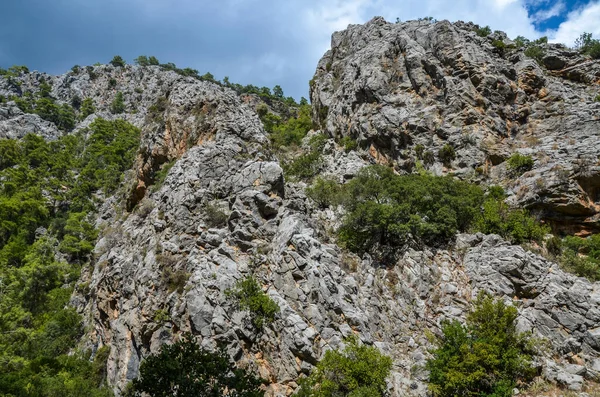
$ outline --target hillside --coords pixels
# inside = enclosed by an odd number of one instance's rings
[[[287,396],[297,391],[299,380],[312,371],[327,350],[337,349],[352,335],[393,359],[387,387],[390,396],[427,395],[426,363],[445,319],[464,321],[478,292],[485,291],[518,308],[517,329],[545,340],[533,363],[540,380],[579,393],[600,377],[600,283],[600,202],[600,63],[577,51],[555,44],[514,42],[501,32],[485,32],[471,23],[421,20],[393,24],[378,18],[333,34],[330,50],[323,56],[310,83],[311,106],[277,94],[219,81],[191,70],[143,62],[139,65],[114,64],[78,67],[60,77],[13,67],[0,76],[0,221],[0,358],[8,368],[0,375],[0,391],[16,395],[65,393],[66,377],[95,395],[121,395],[139,374],[140,362],[188,332],[204,347],[211,349],[222,343],[232,361],[266,379],[265,396]],[[244,309],[232,292],[251,277],[278,307],[275,315]],[[18,383],[27,376],[32,385]]]

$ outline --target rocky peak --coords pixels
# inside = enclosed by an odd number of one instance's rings
[[[349,136],[373,152],[378,161],[390,163],[409,173],[419,159],[414,150],[418,145],[435,154],[449,143],[457,155],[448,168],[438,158],[426,166],[437,174],[448,173],[490,184],[501,184],[512,193],[515,204],[535,210],[557,227],[585,233],[598,230],[598,195],[588,181],[598,179],[598,130],[600,103],[594,100],[599,92],[600,64],[560,45],[539,44],[539,60],[528,57],[526,48],[519,48],[500,31],[481,38],[477,33],[478,26],[468,23],[417,21],[393,24],[377,17],[363,25],[352,25],[346,30],[332,34],[331,48],[320,61],[310,87],[315,119],[333,137]],[[514,153],[533,156],[534,168],[518,178],[507,175],[505,162]]]

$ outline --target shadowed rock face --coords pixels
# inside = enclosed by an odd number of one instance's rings
[[[52,83],[52,96],[67,103],[75,96],[93,98],[98,112],[77,125],[76,130],[89,125],[96,116],[115,118],[107,111],[117,91],[123,92],[128,113],[119,115],[142,129],[142,140],[127,194],[108,198],[98,212],[97,225],[102,229],[90,269],[82,274],[80,282],[90,291],[74,295],[71,302],[85,317],[89,331],[82,343],[93,349],[106,344],[112,347],[108,361],[108,380],[118,394],[138,373],[140,361],[182,332],[192,332],[205,347],[225,343],[232,358],[258,372],[268,383],[267,396],[287,396],[297,388],[297,380],[312,369],[327,349],[338,348],[345,337],[356,333],[364,343],[373,344],[395,360],[388,387],[392,396],[426,396],[426,374],[421,370],[432,347],[425,332],[439,333],[440,320],[464,318],[472,299],[481,288],[514,303],[520,309],[519,328],[549,339],[553,351],[541,362],[545,377],[579,390],[584,379],[600,376],[600,285],[565,273],[554,263],[492,235],[459,235],[448,249],[406,250],[398,262],[384,268],[341,249],[325,230],[339,225],[341,213],[316,208],[304,193],[305,184],[286,181],[256,112],[254,98],[239,98],[233,91],[152,67],[95,66],[92,80],[86,71],[59,76],[31,73],[20,77],[20,90],[36,90],[42,77]],[[400,170],[415,162],[414,146],[420,144],[437,156],[429,170],[507,187],[512,203],[536,209],[563,228],[579,232],[597,228],[599,170],[597,166],[599,104],[591,101],[597,93],[595,63],[569,69],[586,61],[577,54],[556,46],[547,47],[542,67],[518,51],[498,52],[491,39],[509,41],[500,32],[487,39],[476,36],[470,24],[414,22],[392,25],[379,18],[332,35],[332,48],[319,63],[311,88],[315,122],[333,137],[350,136],[360,141],[362,149],[345,153],[331,138],[325,146],[322,173],[342,180],[352,178],[360,168],[374,162],[394,162]],[[275,322],[259,332],[225,295],[225,290],[252,273],[281,308]],[[35,115],[23,115],[12,102],[0,106],[0,137],[20,137],[31,130],[51,140],[61,132]],[[535,168],[519,177],[507,172],[505,160],[515,151],[533,156]],[[458,155],[449,168],[443,168],[436,151],[449,142]],[[154,174],[163,163],[175,161],[163,183],[157,187]],[[0,76],[0,96],[20,93]]]
[[[447,172],[505,186],[512,193],[515,204],[537,210],[545,218],[562,228],[585,233],[598,230],[598,195],[594,186],[600,172],[598,165],[600,130],[600,103],[593,100],[599,94],[600,64],[558,45],[545,45],[542,66],[519,50],[509,48],[512,43],[501,31],[484,38],[476,35],[473,24],[419,21],[395,24],[376,18],[364,25],[352,25],[345,31],[333,33],[331,48],[320,61],[311,84],[311,98],[314,105],[314,116],[332,137],[349,136],[358,140],[363,147],[371,147],[379,161],[393,162],[408,170],[415,164],[415,146],[423,145],[435,155],[444,144],[451,144],[457,153],[451,169],[443,169],[438,159],[430,168],[438,173]],[[536,160],[533,170],[518,178],[507,175],[504,161],[514,152],[530,155]],[[500,39],[508,46],[504,50],[496,47]]]

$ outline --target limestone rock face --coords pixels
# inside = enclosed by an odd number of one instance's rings
[[[502,185],[509,189],[515,203],[540,212],[546,219],[571,232],[597,231],[600,198],[597,191],[600,117],[600,102],[593,101],[599,93],[600,64],[560,45],[544,45],[541,66],[519,50],[510,48],[511,42],[504,34],[496,33],[485,38],[477,36],[474,24],[420,21],[392,24],[378,17],[363,25],[351,25],[345,31],[333,33],[330,49],[320,61],[311,84],[311,99],[314,106],[314,118],[333,137],[349,136],[359,141],[364,148],[370,148],[378,162],[393,162],[410,172],[418,158],[414,149],[420,144],[437,158],[428,168],[437,173],[450,172],[460,176]],[[518,178],[507,174],[505,161],[513,152],[532,156],[535,161],[534,169]],[[447,143],[455,149],[456,158],[448,169],[443,167],[436,153]],[[494,46],[500,39],[507,45],[506,49]]]
[[[423,368],[432,347],[426,333],[439,334],[441,320],[464,318],[476,293],[483,289],[519,307],[519,328],[549,340],[551,351],[539,364],[544,377],[579,391],[585,380],[600,377],[600,285],[561,271],[558,265],[494,235],[458,235],[455,242],[444,249],[405,250],[397,263],[384,267],[339,248],[329,230],[339,224],[342,215],[330,209],[321,210],[304,195],[305,183],[287,181],[255,110],[258,98],[152,66],[96,66],[58,76],[34,72],[18,76],[19,85],[0,76],[0,94],[7,98],[38,89],[42,81],[50,82],[57,103],[70,103],[74,97],[94,99],[97,112],[77,124],[75,131],[87,127],[97,116],[125,119],[142,129],[142,139],[137,159],[121,193],[107,199],[99,209],[96,224],[101,231],[90,268],[84,271],[72,303],[84,316],[88,331],[82,343],[93,350],[109,345],[108,381],[118,395],[138,373],[141,360],[184,332],[192,332],[208,349],[222,343],[239,365],[250,367],[267,381],[266,396],[291,396],[300,378],[308,373],[327,350],[340,347],[345,337],[353,334],[391,356],[394,363],[388,386],[391,396],[425,396],[427,375]],[[539,64],[518,50],[500,50],[492,40],[510,42],[501,32],[484,39],[475,34],[473,24],[419,21],[393,25],[378,17],[363,26],[354,25],[332,36],[332,49],[320,60],[311,88],[315,124],[330,136],[324,150],[322,173],[343,182],[371,163],[393,163],[400,172],[409,172],[418,160],[414,149],[419,144],[432,153],[434,162],[423,165],[436,174],[451,173],[466,180],[505,186],[513,204],[529,207],[564,229],[585,233],[598,229],[599,138],[598,65],[565,48],[549,44]],[[281,309],[275,322],[258,331],[244,313],[224,293],[239,279],[252,274]],[[22,113],[12,100],[0,105],[0,137],[19,138],[30,131],[52,140],[64,133],[36,115]],[[534,168],[520,176],[508,171],[506,160],[514,151],[534,157]],[[117,92],[123,92],[127,112],[113,116],[108,109]],[[360,149],[345,153],[334,140],[347,135],[359,141]],[[436,155],[445,144],[453,145],[457,156],[447,167]],[[167,162],[172,166],[163,182],[156,178],[156,172]]]

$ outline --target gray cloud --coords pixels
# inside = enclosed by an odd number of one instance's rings
[[[507,30],[510,35],[539,36],[525,7],[525,0],[456,0],[452,2],[441,0],[290,0],[223,0],[219,2],[200,0],[21,0],[5,2],[0,20],[0,37],[6,38],[0,42],[0,66],[5,67],[15,64],[25,64],[31,68],[56,73],[63,73],[75,64],[82,65],[108,61],[117,53],[130,61],[138,55],[155,55],[163,62],[173,62],[182,67],[192,67],[203,73],[209,71],[219,78],[229,76],[231,81],[270,87],[280,83],[288,94],[297,98],[308,95],[308,84],[319,58],[328,47],[331,33],[344,28],[350,23],[362,23],[378,14],[390,20],[432,16],[438,19],[469,20],[498,29]]]

